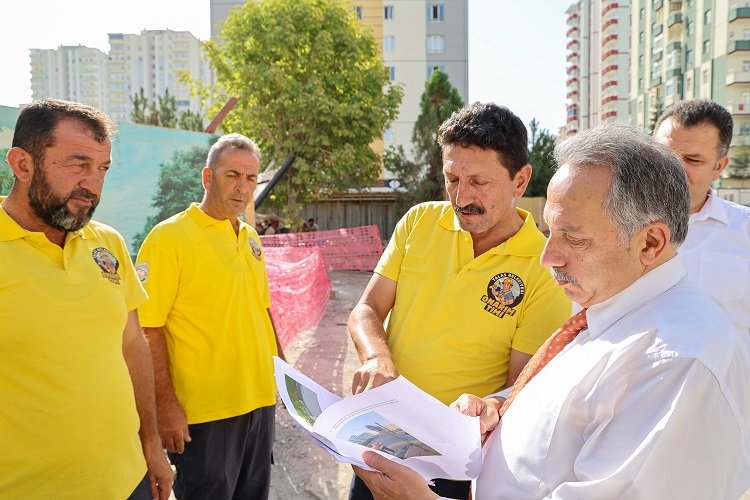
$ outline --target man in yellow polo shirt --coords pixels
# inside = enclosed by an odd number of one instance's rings
[[[115,124],[99,110],[80,104],[50,99],[33,103],[20,112],[7,159],[15,178],[13,189],[0,206],[0,499],[62,498],[79,499],[168,499],[173,477],[157,433],[152,364],[134,309],[146,299],[121,236],[114,229],[90,220],[98,203],[106,173],[111,163],[111,136]]]
[[[520,119],[505,107],[476,103],[453,114],[438,130],[438,141],[443,150],[443,170],[449,202],[429,202],[415,206],[400,220],[371,280],[349,319],[349,329],[363,365],[354,375],[352,391],[357,394],[402,375],[447,405],[464,393],[489,395],[511,385],[533,353],[570,316],[571,304],[539,261],[546,240],[537,228],[531,214],[515,207],[517,199],[523,195],[533,170],[528,161],[526,128]],[[469,482],[437,481],[434,491],[449,498],[468,498]],[[349,498],[356,500],[373,498],[363,481],[355,476]]]
[[[272,355],[281,354],[269,312],[270,298],[263,255],[257,231],[237,217],[252,199],[259,171],[260,151],[254,142],[240,134],[230,134],[219,139],[209,151],[202,177],[205,193],[202,201],[157,225],[146,238],[138,255],[136,267],[150,298],[138,311],[151,348],[156,376],[156,392],[160,434],[177,473],[174,490],[178,500],[268,498],[276,393],[273,375]]]

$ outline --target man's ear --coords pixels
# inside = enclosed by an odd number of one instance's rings
[[[209,191],[210,186],[213,179],[213,172],[208,166],[204,166],[202,170],[202,183],[205,191]]]
[[[714,180],[718,179],[721,174],[728,165],[729,161],[729,156],[725,156],[719,160],[714,170],[713,180]]]
[[[668,227],[663,222],[652,222],[645,227],[641,232],[641,239],[640,257],[641,263],[645,266],[650,266],[658,262],[660,259],[670,247],[671,237],[671,233]]]
[[[522,197],[530,181],[532,175],[533,169],[530,164],[526,164],[517,172],[513,180],[515,186],[515,190],[514,194],[516,198]]]
[[[12,147],[7,154],[7,161],[16,178],[23,183],[29,183],[33,177],[35,165],[32,156],[25,150],[19,147]]]

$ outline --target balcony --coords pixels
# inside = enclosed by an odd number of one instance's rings
[[[579,31],[579,28],[576,26],[574,26],[569,29],[568,29],[566,33],[566,37],[570,38],[572,34]]]
[[[660,61],[662,59],[663,53],[660,49],[659,51],[654,51],[652,58],[653,61],[656,62]]]
[[[750,83],[750,71],[745,71],[732,69],[727,73],[726,80],[726,85],[729,85],[743,83]]]
[[[566,94],[566,98],[570,99],[571,98],[577,95],[578,95],[578,90],[575,89],[570,91]]]
[[[601,104],[603,106],[611,102],[619,100],[617,99],[619,98],[615,95],[611,95],[613,96],[609,96],[602,99]]]
[[[661,85],[662,81],[662,77],[660,76],[652,76],[651,81],[651,87]]]
[[[611,65],[604,67],[601,71],[601,75],[604,75],[610,72],[610,71],[614,71],[618,69],[618,65],[614,64],[615,65]]]
[[[578,71],[578,65],[576,64],[574,64],[566,68],[566,72],[568,75],[575,74],[575,76],[579,76],[578,75],[577,69]]]
[[[663,8],[663,0],[655,0],[653,4],[653,9],[655,12],[658,11]]]
[[[729,21],[730,23],[738,19],[750,18],[750,7],[741,7],[733,9],[729,12]]]
[[[602,84],[601,89],[603,91],[608,88],[617,85],[617,80],[609,80]]]
[[[680,12],[676,12],[668,16],[667,24],[668,28],[670,28],[675,25],[677,24],[681,24],[682,22],[682,15]]]
[[[734,115],[750,115],[750,104],[746,103],[740,103],[728,102],[726,107],[729,112]]]
[[[610,42],[618,40],[618,35],[617,33],[613,33],[603,38],[601,46],[603,47],[605,46]]]
[[[667,52],[671,52],[682,49],[681,48],[681,42],[679,41],[674,41],[676,42],[672,42],[667,45]]]
[[[616,25],[619,23],[618,19],[614,18],[603,23],[601,29],[603,33],[608,28],[612,26]]]
[[[566,23],[570,25],[572,22],[576,21],[579,17],[577,12],[572,12],[568,17],[566,21]]]
[[[572,77],[574,78],[571,78],[566,81],[566,85],[567,87],[571,87],[573,84],[577,84],[578,82],[578,78],[576,77]]]
[[[619,4],[616,2],[611,2],[602,8],[601,12],[601,16],[603,17],[610,11],[619,7]]]
[[[661,35],[663,32],[663,25],[661,24],[655,25],[652,31],[652,36],[655,37]]]
[[[729,42],[727,50],[728,53],[732,53],[738,51],[745,51],[750,50],[750,40],[737,40]]]
[[[572,46],[580,44],[578,39],[573,39],[569,41],[566,46],[567,49],[571,49]]]
[[[615,110],[611,111],[610,111],[603,113],[602,112],[601,119],[604,120],[611,118],[616,118],[617,116],[617,111]]]
[[[602,62],[606,61],[609,57],[615,56],[619,54],[619,51],[616,49],[612,49],[602,54],[601,59]]]
[[[566,58],[567,61],[570,62],[574,60],[578,61],[579,53],[574,51],[574,52],[569,53]]]

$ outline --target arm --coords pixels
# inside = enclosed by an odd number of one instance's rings
[[[508,371],[508,377],[505,385],[503,389],[510,387],[513,385],[524,367],[532,357],[532,355],[511,348]]]
[[[157,426],[157,420],[154,397],[154,385],[153,368],[147,344],[141,332],[136,310],[129,312],[125,329],[123,333],[123,354],[133,385],[136,405],[140,420],[140,426],[139,433],[147,466],[153,497],[162,500],[168,500],[171,489],[173,476],[172,470],[163,452]]]
[[[147,338],[153,361],[153,368],[155,376],[156,405],[158,413],[158,429],[162,444],[168,451],[180,453],[184,452],[184,444],[190,441],[187,419],[186,415],[176,396],[174,388],[169,371],[169,362],[163,327],[151,328],[147,327],[143,329]]]
[[[384,327],[384,320],[393,307],[395,300],[397,282],[390,279],[374,273],[360,300],[351,313],[348,323],[348,329],[357,350],[359,358],[363,365],[354,374],[351,393],[356,394],[383,384],[398,377],[398,372],[391,356]]]
[[[284,351],[280,343],[278,335],[277,330],[274,323],[270,308],[268,308],[267,311],[272,327],[276,344],[277,349],[278,357],[285,361],[287,360],[285,356]]]

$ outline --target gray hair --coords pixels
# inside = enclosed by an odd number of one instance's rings
[[[651,222],[663,222],[671,231],[671,243],[676,247],[683,242],[687,234],[690,205],[689,189],[686,175],[679,159],[668,147],[657,143],[644,132],[631,125],[622,123],[611,123],[587,130],[557,145],[554,154],[557,165],[565,164],[574,169],[601,167],[613,169],[614,178],[602,204],[604,212],[613,224],[622,243],[627,244],[637,232]]]
[[[209,150],[207,157],[206,164],[209,168],[213,168],[221,154],[227,149],[235,149],[248,151],[254,154],[260,162],[261,156],[260,149],[256,143],[242,134],[232,133],[220,137],[217,142],[213,144]]]

